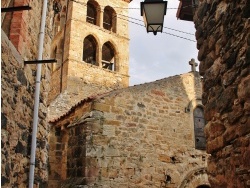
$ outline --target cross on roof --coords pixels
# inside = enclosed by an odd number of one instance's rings
[[[191,65],[191,70],[192,72],[196,72],[196,68],[198,65],[192,57],[191,61],[189,61],[189,65]]]

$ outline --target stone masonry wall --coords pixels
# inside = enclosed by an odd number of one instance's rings
[[[66,147],[67,153],[67,172],[66,179],[61,178],[63,180],[63,187],[77,186],[94,187],[173,187],[187,187],[192,188],[202,185],[209,185],[206,173],[206,167],[207,155],[205,151],[195,149],[194,138],[194,130],[192,109],[201,103],[197,99],[201,94],[200,77],[195,77],[193,73],[189,73],[181,76],[176,76],[150,83],[110,92],[93,100],[83,102],[75,107],[69,112],[58,120],[53,123],[55,127],[62,127],[68,131],[68,140],[63,143],[69,145]],[[190,113],[186,113],[185,108],[192,102]],[[88,103],[91,107],[88,112],[85,110]]]
[[[207,152],[211,154],[208,164],[209,181],[212,187],[220,188],[241,188],[250,186],[250,104],[250,0],[229,1],[225,0],[221,1],[217,0],[212,1],[208,0],[204,0],[199,2],[198,8],[195,13],[194,20],[196,29],[197,47],[199,50],[198,58],[200,62],[200,72],[204,80],[202,101],[205,107],[205,117],[208,122],[206,127],[207,143]]]
[[[33,60],[37,59],[38,40],[41,16],[42,1],[30,1],[29,4],[33,9],[28,11],[23,11],[25,18],[23,21],[25,27],[22,34],[28,36],[25,41],[21,44],[22,51],[16,48],[12,42],[2,29],[1,34],[1,139],[2,137],[1,159],[2,163],[1,168],[1,187],[28,187],[29,164],[32,126],[33,122],[34,95],[35,87],[35,83],[36,65],[24,65],[24,60]],[[48,123],[46,122],[47,110],[47,97],[49,89],[50,70],[47,65],[43,65],[42,70],[41,91],[40,98],[39,121],[37,139],[36,161],[35,176],[35,187],[46,187],[48,174],[47,169],[48,162],[47,158],[48,146]],[[48,2],[48,7],[46,25],[46,31],[44,43],[44,51],[43,56],[45,59],[49,57],[51,40],[50,19],[52,15],[52,8],[50,2]]]
[[[79,154],[80,150],[85,148],[85,137],[86,135],[80,126],[75,129],[67,129],[65,125],[63,126],[51,126],[49,137],[49,143],[50,147],[49,152],[49,179],[48,183],[49,187],[58,188],[62,187],[63,183],[67,178],[67,173],[70,177],[76,175],[76,171],[72,168],[78,168],[77,172],[78,176],[82,176],[84,180],[84,174],[79,173],[79,168],[83,173],[83,162],[85,158],[80,158]],[[81,113],[86,113],[90,111],[90,107],[87,103],[87,105],[81,108]],[[67,168],[67,164],[71,163],[72,161],[73,165]],[[67,156],[70,156],[71,160],[67,161]],[[73,119],[68,119],[67,121],[69,125],[69,122]],[[73,185],[68,184],[68,187],[72,186]]]

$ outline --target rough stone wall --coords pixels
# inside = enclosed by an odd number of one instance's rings
[[[2,164],[1,169],[1,187],[28,187],[29,163],[33,117],[34,99],[35,83],[36,65],[24,65],[24,60],[34,60],[37,58],[38,38],[40,26],[42,1],[32,1],[28,3],[33,9],[25,13],[26,16],[24,20],[25,26],[24,35],[29,36],[25,42],[20,47],[24,50],[20,53],[2,29],[1,34],[1,133],[2,143],[1,158]],[[48,175],[47,171],[48,133],[49,127],[46,121],[47,111],[47,98],[49,87],[50,72],[47,65],[43,65],[42,70],[41,91],[40,98],[39,121],[37,139],[36,164],[35,173],[35,187],[45,187],[47,183],[47,179]],[[48,8],[46,24],[46,33],[43,56],[45,59],[49,57],[51,40],[50,29],[50,18],[52,14],[49,10],[51,10],[51,4],[48,2]]]
[[[176,76],[150,83],[110,92],[108,94],[98,97],[93,101],[88,101],[75,107],[58,121],[54,122],[54,126],[67,130],[68,139],[61,143],[68,144],[66,148],[67,152],[67,174],[65,180],[61,177],[64,187],[88,185],[85,187],[179,187],[187,187],[192,188],[201,185],[209,185],[206,173],[206,167],[207,155],[205,151],[195,149],[194,138],[194,130],[192,109],[196,106],[201,104],[195,99],[199,98],[201,94],[201,87],[200,78],[193,75],[193,73],[189,73],[181,76]],[[185,109],[188,105],[192,100],[191,113],[186,113]],[[92,107],[86,112],[86,106]]]
[[[250,187],[250,147],[249,143],[250,133],[250,0],[231,1],[205,0],[199,2],[198,8],[195,14],[194,19],[196,30],[197,46],[199,50],[198,58],[200,61],[200,73],[204,80],[202,101],[205,107],[205,117],[208,122],[206,126],[207,144],[207,152],[211,154],[208,164],[209,181],[212,187],[225,187],[229,188]]]
[[[49,152],[49,176],[48,187],[59,188],[63,186],[63,182],[66,180],[67,176],[71,172],[73,167],[80,169],[84,172],[83,163],[84,158],[77,160],[79,157],[79,153],[76,152],[79,151],[79,147],[84,147],[84,136],[87,135],[83,132],[79,126],[77,130],[71,129],[67,129],[65,125],[63,126],[51,126],[49,137],[49,143],[50,147]],[[81,113],[86,113],[91,110],[89,105],[86,105],[81,108]],[[74,166],[67,168],[67,164],[71,162],[72,159],[72,163],[80,161],[80,162],[74,164]],[[67,155],[71,156],[71,160],[67,162]],[[69,125],[69,123],[73,119],[68,119],[67,121]],[[69,185],[68,184],[68,188],[76,184]],[[78,177],[80,175],[78,169]],[[83,174],[82,175],[83,178]]]
[[[49,138],[49,147],[50,145],[49,152],[49,170],[48,187],[59,188],[61,187],[61,179],[66,179],[64,178],[67,172],[65,170],[66,162],[65,164],[64,157],[66,156],[64,148],[68,145],[67,144],[65,140],[67,137],[65,139],[66,134],[64,134],[63,130],[61,130],[60,126],[59,128],[55,127],[53,127],[50,129]]]

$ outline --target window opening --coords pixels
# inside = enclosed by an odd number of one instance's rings
[[[204,113],[203,108],[199,107],[196,107],[194,110],[194,123],[195,139],[195,147],[196,149],[205,150],[206,148],[206,141],[204,131],[205,124]]]
[[[114,71],[115,69],[114,60],[115,62],[115,56],[114,49],[111,44],[110,42],[107,42],[103,45],[102,50],[102,66],[105,70],[106,69]]]
[[[116,15],[114,10],[110,7],[105,7],[104,11],[103,24],[103,28],[113,32],[116,32]]]
[[[97,44],[97,43],[93,36],[89,36],[84,39],[83,50],[83,61],[85,61],[87,63],[95,65],[98,65],[96,61]]]
[[[92,24],[96,25],[97,21],[97,14],[96,7],[92,4],[89,2],[87,4],[87,14],[86,21]]]

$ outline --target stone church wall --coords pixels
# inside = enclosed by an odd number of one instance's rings
[[[57,145],[63,145],[63,149],[57,151],[65,153],[58,158],[65,163],[64,170],[53,168],[50,174],[56,174],[63,187],[77,186],[94,187],[184,187],[194,188],[203,185],[209,185],[206,173],[206,167],[207,155],[205,151],[195,149],[194,139],[193,108],[200,104],[199,100],[195,100],[201,96],[201,83],[199,77],[195,77],[193,73],[176,76],[150,83],[110,92],[93,100],[87,99],[73,108],[65,115],[53,123],[54,128],[61,131],[61,136],[57,140]],[[56,150],[51,152],[50,159],[54,162]],[[185,112],[185,108],[190,104],[190,112]]]
[[[208,164],[209,181],[212,187],[221,187],[225,188],[240,187],[250,187],[250,145],[249,141],[250,135],[250,0],[231,1],[205,0],[200,1],[194,17],[196,30],[197,46],[199,50],[198,59],[200,62],[200,74],[204,77],[203,94],[202,101],[205,107],[205,117],[208,122],[206,127],[207,141],[207,152],[211,154]]]
[[[1,32],[1,136],[2,140],[1,149],[1,187],[28,187],[29,165],[31,141],[31,136],[33,120],[34,97],[35,83],[36,65],[24,65],[24,60],[37,60],[38,39],[41,16],[42,1],[26,1],[18,6],[30,4],[32,10],[13,13],[17,16],[25,16],[25,19],[21,17],[23,25],[20,30],[16,30],[16,32],[22,32],[22,36],[27,36],[18,42],[18,48],[16,45],[5,32],[3,29]],[[47,111],[47,97],[49,89],[50,70],[48,65],[42,65],[42,75],[40,101],[39,117],[39,121],[37,139],[36,162],[35,175],[35,187],[45,187],[47,183],[48,149],[48,135],[49,127],[46,121]],[[49,59],[51,38],[50,22],[53,12],[49,12],[53,9],[48,1],[48,8],[46,24],[46,35],[44,45],[44,49],[43,58]],[[11,7],[7,1],[2,5],[5,7]],[[2,14],[2,23],[5,22],[5,14]]]

